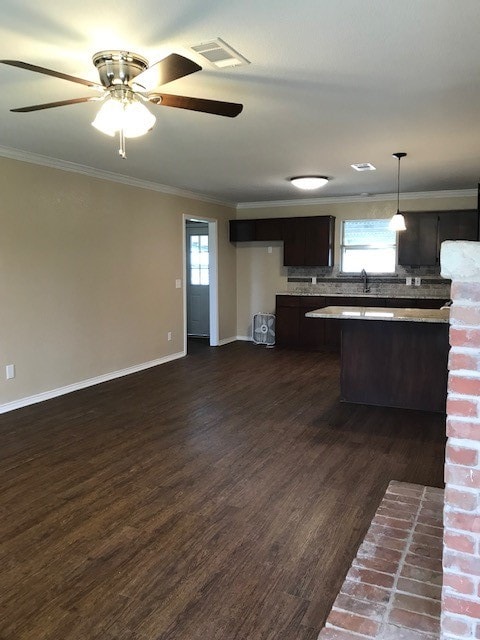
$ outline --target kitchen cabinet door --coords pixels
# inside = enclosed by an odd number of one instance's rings
[[[330,216],[313,216],[315,217],[291,218],[285,219],[283,225],[284,251],[284,266],[333,266],[334,218]]]
[[[288,218],[283,221],[284,255],[284,266],[300,266],[304,265],[305,255],[305,218]]]
[[[477,210],[461,210],[457,211],[440,212],[438,218],[438,235],[439,251],[442,242],[446,240],[468,240],[477,241],[479,237],[479,218]]]
[[[296,296],[276,296],[276,309],[275,313],[276,317],[275,327],[276,337],[276,346],[288,348],[299,348],[299,298]]]
[[[229,220],[230,228],[230,242],[247,242],[255,240],[255,220]]]
[[[425,212],[412,212],[404,214],[407,230],[399,233],[398,246],[398,264],[408,266],[435,266],[439,264],[439,260],[441,243],[447,240],[470,240],[477,241],[479,237],[479,223],[477,210],[459,210],[457,211]]]
[[[314,217],[305,219],[305,252],[303,265],[308,266],[333,266],[333,250],[334,228],[334,218],[328,217]]]
[[[438,220],[438,213],[416,213],[404,213],[407,230],[399,232],[398,243],[398,264],[408,266],[434,266],[438,264],[437,238]]]
[[[320,296],[305,296],[299,298],[299,344],[301,348],[314,351],[321,350],[325,347],[325,320],[322,318],[306,318],[305,314],[325,306],[325,298]]]
[[[255,241],[277,241],[283,239],[282,226],[282,220],[277,218],[270,219],[259,219],[255,221]]]

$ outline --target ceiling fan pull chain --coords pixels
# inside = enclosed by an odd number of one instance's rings
[[[119,150],[119,154],[123,160],[127,158],[126,153],[126,141],[124,131],[122,127],[119,131],[119,141],[120,145]]]

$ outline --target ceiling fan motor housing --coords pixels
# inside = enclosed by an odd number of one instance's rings
[[[149,66],[148,60],[137,54],[124,51],[114,50],[107,50],[96,53],[93,57],[93,62],[98,71],[102,85],[108,89],[117,86],[121,85],[125,86],[138,75],[147,69]]]

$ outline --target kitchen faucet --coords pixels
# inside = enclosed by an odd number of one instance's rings
[[[362,279],[363,277],[363,293],[368,293],[370,292],[370,288],[367,284],[367,273],[365,269],[362,269],[361,274]]]

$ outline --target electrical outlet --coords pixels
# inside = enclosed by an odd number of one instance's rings
[[[15,378],[15,365],[13,364],[8,364],[10,365],[6,365],[6,378],[7,380]]]
[[[421,286],[421,277],[415,277],[415,286]]]
[[[167,340],[170,341],[172,340],[172,332],[168,332],[167,335]]]
[[[406,277],[406,285],[408,286],[412,286],[412,277]]]

